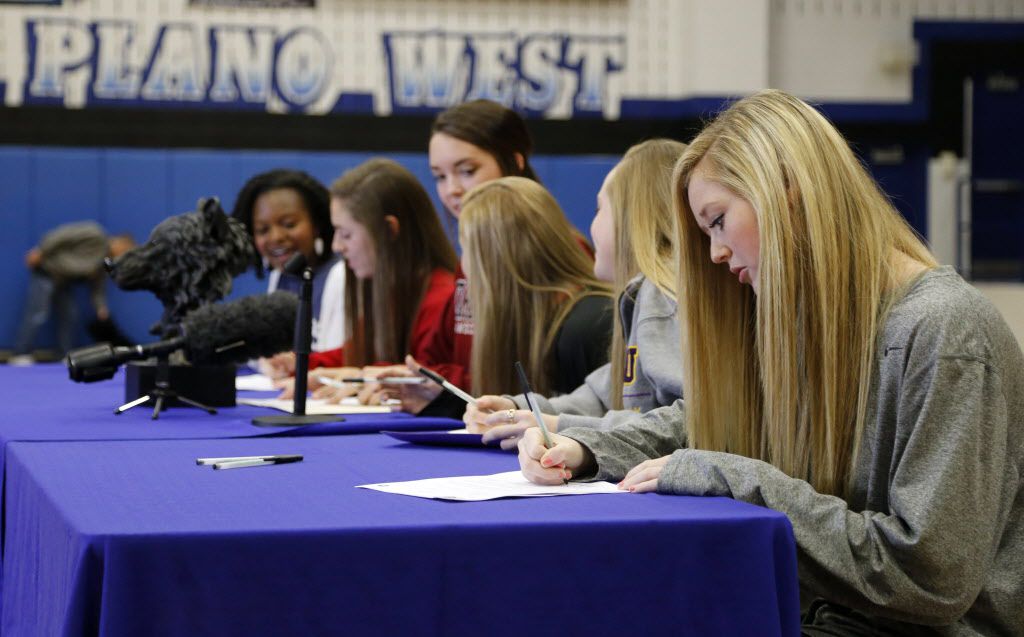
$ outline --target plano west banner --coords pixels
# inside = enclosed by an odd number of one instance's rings
[[[355,51],[329,25],[309,24],[262,25],[190,21],[141,22],[130,19],[89,19],[60,15],[40,15],[21,18],[19,50],[6,52],[0,84],[6,106],[42,104],[78,108],[117,105],[135,107],[239,109],[297,113],[361,112],[385,115],[436,111],[467,99],[488,98],[533,115],[545,117],[617,117],[618,98],[611,95],[610,86],[626,68],[624,35],[573,33],[463,32],[440,29],[418,30],[381,30],[364,36],[362,47]],[[19,46],[9,38],[5,47]]]

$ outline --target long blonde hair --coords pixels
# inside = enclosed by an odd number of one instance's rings
[[[613,223],[615,260],[613,286],[616,297],[624,293],[627,283],[641,273],[664,294],[675,300],[676,272],[674,267],[675,219],[672,209],[672,170],[680,156],[686,148],[685,144],[670,139],[652,139],[631,147],[612,171],[606,185]],[[621,409],[625,361],[625,343],[623,317],[616,311],[609,358],[611,366],[609,395],[611,409]]]
[[[513,361],[521,360],[536,392],[549,393],[554,380],[552,347],[560,327],[574,305],[580,298],[590,295],[611,296],[610,287],[594,278],[591,262],[573,237],[572,228],[556,201],[540,184],[523,177],[504,177],[475,187],[465,196],[460,217],[460,237],[469,285],[469,298],[475,326],[470,368],[474,394],[513,393],[519,391],[519,383],[513,368]]]
[[[341,201],[356,222],[365,227],[373,241],[376,255],[374,273],[370,281],[357,280],[351,268],[347,268],[346,293],[347,338],[345,358],[346,365],[365,365],[383,362],[401,362],[408,351],[410,334],[433,271],[439,268],[454,272],[457,257],[444,232],[429,196],[414,175],[398,163],[385,158],[373,158],[346,172],[333,183],[330,189],[331,197]],[[398,234],[393,233],[385,218],[390,215],[398,220]]]
[[[877,337],[883,319],[901,284],[893,263],[899,253],[929,268],[936,265],[934,258],[867,173],[837,130],[811,106],[781,91],[767,90],[741,100],[724,112],[693,141],[677,165],[673,179],[679,232],[679,289],[687,301],[681,314],[689,443],[696,448],[726,451],[765,460],[793,477],[807,480],[819,492],[845,496],[867,413]],[[688,185],[699,163],[703,177],[719,184],[750,203],[756,214],[760,236],[759,293],[756,299],[750,287],[738,285],[728,270],[709,261],[709,239],[698,226],[689,205]]]

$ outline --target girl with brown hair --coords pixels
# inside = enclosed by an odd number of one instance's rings
[[[374,158],[345,173],[330,186],[330,209],[334,232],[333,249],[344,257],[347,267],[345,310],[346,338],[342,348],[310,354],[310,369],[391,365],[401,361],[407,353],[430,362],[442,359],[445,353],[432,350],[437,330],[441,329],[441,316],[454,294],[454,272],[457,259],[426,192],[412,173],[391,159]],[[318,386],[317,375],[345,376],[360,370],[319,371],[310,378],[310,387]],[[337,398],[353,392],[346,389],[321,388],[318,397]]]
[[[541,393],[565,393],[577,387],[590,372],[606,363],[608,341],[612,327],[611,295],[609,286],[593,277],[592,264],[572,237],[571,226],[553,197],[539,184],[523,177],[505,177],[477,187],[465,196],[460,219],[460,241],[463,251],[462,263],[469,283],[469,299],[474,322],[474,340],[471,362],[472,392],[479,393],[513,392],[520,386],[512,363],[522,361],[533,386]]]

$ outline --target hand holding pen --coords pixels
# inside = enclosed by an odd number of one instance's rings
[[[436,383],[446,390],[455,395],[469,404],[475,405],[477,401],[475,398],[462,389],[456,386],[435,372],[420,365],[418,372]]]
[[[544,485],[560,485],[578,475],[585,474],[584,468],[594,463],[588,450],[575,440],[558,434],[549,434],[550,448],[546,445],[542,430],[533,426],[525,432],[518,445],[521,470],[524,476],[533,483]]]
[[[521,362],[515,361],[514,366],[520,381],[524,397],[533,415],[540,432],[544,447],[551,451],[554,446],[552,435],[549,431],[543,416],[537,403],[531,399],[532,389],[528,380]],[[554,462],[550,453],[545,453],[538,459],[539,465],[560,469],[562,473],[562,483],[567,484],[572,475],[571,471],[567,468],[564,461]]]

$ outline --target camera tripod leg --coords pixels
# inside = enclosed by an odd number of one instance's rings
[[[115,415],[119,415],[134,407],[142,404],[149,400],[150,400],[151,396],[147,394],[129,402],[124,404],[117,408],[114,412]]]
[[[152,414],[151,419],[154,420],[158,419],[160,413],[163,409],[164,399],[165,401],[165,396],[161,394],[156,397],[154,409]]]
[[[208,413],[212,415],[217,413],[216,409],[207,405],[183,396],[179,395],[178,395],[176,399],[191,406],[204,410]]]

